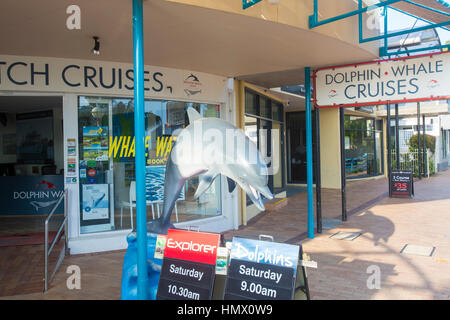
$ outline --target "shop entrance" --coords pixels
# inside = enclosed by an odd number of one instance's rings
[[[300,111],[298,112],[286,112],[287,134],[287,171],[288,183],[293,184],[306,184],[307,171],[306,154],[306,142],[305,111]],[[312,132],[315,132],[315,111],[312,114]],[[313,155],[313,169],[316,173],[316,162],[315,155]],[[312,137],[313,143],[313,151],[316,147],[315,137],[314,133]],[[313,178],[315,184],[315,175]]]
[[[44,264],[45,220],[64,192],[63,113],[61,96],[24,96],[0,96],[0,254],[0,296],[43,291]],[[58,226],[62,223],[64,216],[64,201],[61,202],[49,223],[49,240],[54,239]],[[61,240],[52,252],[57,257]],[[52,254],[51,261],[55,260]]]
[[[62,97],[56,96],[1,96],[0,101],[0,197],[2,205],[0,209],[0,235],[27,234],[43,232],[44,220],[64,189],[63,171],[64,167],[63,142]],[[57,214],[63,214],[62,206]]]

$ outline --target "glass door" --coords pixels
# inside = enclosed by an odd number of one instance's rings
[[[115,230],[114,213],[114,202],[113,165],[109,155],[109,141],[112,134],[110,130],[112,122],[111,111],[111,103],[110,99],[106,99],[94,97],[79,97],[79,133],[80,153],[79,157],[80,183],[80,234]]]

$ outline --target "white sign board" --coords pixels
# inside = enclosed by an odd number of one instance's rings
[[[85,94],[119,96],[134,96],[134,74],[133,65],[124,63],[71,59],[0,55],[0,91],[30,91]],[[226,78],[219,76],[199,72],[152,66],[144,66],[144,89],[146,98],[178,100],[193,100],[197,102],[226,102]]]
[[[322,107],[357,106],[383,104],[388,102],[393,103],[446,99],[450,99],[450,52],[397,59],[374,61],[356,64],[317,69],[314,73],[315,106]]]

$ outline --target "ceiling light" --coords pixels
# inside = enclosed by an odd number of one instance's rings
[[[93,37],[94,41],[94,46],[92,50],[92,53],[95,55],[100,55],[100,46],[99,37],[95,36]]]

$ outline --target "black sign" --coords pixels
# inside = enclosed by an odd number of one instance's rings
[[[412,196],[413,192],[413,176],[412,171],[408,170],[396,170],[391,172],[390,180],[391,196],[392,197],[407,198]]]
[[[293,273],[293,269],[274,266],[234,259],[230,265],[228,272],[225,299],[236,299],[236,297],[258,300],[287,300],[292,299],[295,279]]]
[[[213,265],[169,258],[164,258],[159,282],[158,286],[157,297],[158,300],[210,300],[212,297],[215,269],[215,265]]]
[[[298,246],[270,242],[245,239],[234,237],[232,246],[229,269],[228,269],[224,299],[227,300],[240,300],[244,299],[255,300],[288,300],[293,299],[299,250]]]

